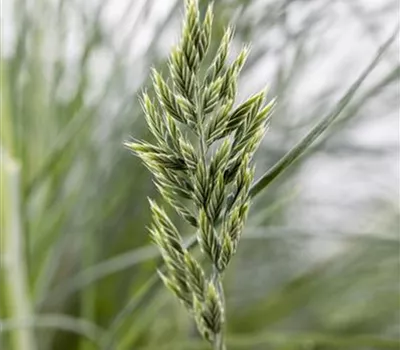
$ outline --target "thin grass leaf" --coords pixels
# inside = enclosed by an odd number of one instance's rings
[[[346,93],[335,106],[333,110],[322,119],[301,141],[284,156],[258,180],[251,188],[250,195],[253,197],[265,188],[276,178],[307,151],[312,144],[324,133],[341,114],[352,99],[362,84],[372,71],[379,63],[383,55],[393,42],[397,36],[397,27],[395,30],[385,42],[379,50],[371,62],[361,74],[357,80],[353,83]]]
[[[45,295],[41,299],[37,301],[37,305],[43,305],[44,302],[48,305],[57,304],[64,300],[72,294],[90,285],[95,282],[100,280],[115,273],[123,271],[136,265],[152,259],[158,258],[160,256],[160,252],[152,244],[135,250],[124,253],[97,264],[90,267],[80,272],[73,277],[66,280],[62,283],[53,288],[49,294]]]
[[[10,332],[19,329],[32,329],[41,328],[50,329],[52,328],[68,332],[72,332],[91,340],[94,344],[99,345],[99,340],[103,336],[104,330],[100,327],[89,321],[61,314],[44,314],[37,316],[20,320],[16,319],[8,319],[0,321],[0,329],[4,332]]]

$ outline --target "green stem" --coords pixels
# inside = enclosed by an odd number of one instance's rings
[[[226,350],[225,341],[224,343],[223,335],[223,331],[216,336],[216,339],[214,345],[214,349],[217,350]]]
[[[213,280],[217,290],[220,301],[221,301],[223,314],[222,324],[220,333],[216,335],[213,346],[214,346],[214,350],[226,350],[224,331],[225,306],[225,299],[223,287],[222,282],[222,275],[214,265],[213,270]]]
[[[203,101],[201,98],[197,97],[197,105],[199,106],[197,114],[198,121],[197,119],[199,135],[200,150],[202,159],[204,163],[205,164],[206,164],[206,160],[207,148],[204,136],[203,123],[203,111],[201,107],[203,103]]]
[[[22,228],[21,203],[20,165],[10,158],[3,148],[2,153],[2,158],[4,162],[1,179],[2,195],[2,223],[2,249],[3,257],[5,260],[5,285],[7,289],[7,299],[6,304],[8,308],[8,314],[11,319],[17,321],[22,321],[32,318],[32,308],[29,295],[29,286],[25,256],[24,252],[26,244]],[[10,339],[12,349],[36,350],[34,335],[32,328],[26,329],[16,329],[12,331]]]
[[[215,335],[214,345],[214,350],[226,350],[223,328],[225,315],[225,301],[223,288],[222,283],[222,276],[215,265],[213,267],[212,279],[216,287],[218,294],[220,300],[222,305],[222,313],[223,311],[221,329],[220,333]],[[204,163],[206,166],[207,145],[204,137],[203,122],[203,110],[199,107],[198,112],[198,126],[201,156]],[[203,105],[203,101],[198,94],[197,101],[197,105],[200,107]]]

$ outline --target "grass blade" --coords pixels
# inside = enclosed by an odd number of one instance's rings
[[[252,197],[256,196],[260,192],[267,186],[293,163],[305,153],[308,149],[332,124],[341,114],[353,97],[359,88],[368,76],[377,65],[383,55],[397,36],[397,27],[394,31],[378,51],[371,63],[367,67],[358,78],[351,86],[343,97],[339,101],[332,111],[325,116],[300,142],[285,155],[258,180],[256,182],[252,187],[250,192]]]
[[[20,164],[9,156],[4,149],[1,149],[1,157],[5,164],[1,171],[1,185],[2,193],[1,198],[2,218],[1,222],[2,238],[1,255],[5,262],[5,275],[6,303],[8,314],[15,318],[28,318],[32,316],[32,307],[29,295],[29,280],[25,253],[26,249],[26,244],[21,215],[21,168]],[[33,350],[37,348],[34,333],[29,329],[13,329],[10,342],[17,349]]]
[[[65,315],[54,314],[50,314],[46,315],[42,315],[31,318],[19,319],[11,319],[0,321],[0,327],[3,332],[10,332],[16,329],[49,328],[53,328],[78,334],[92,341],[93,343],[98,344],[104,330],[92,323],[86,320],[80,319]],[[19,348],[23,350],[28,348]]]
[[[154,246],[147,246],[119,255],[108,260],[87,268],[73,277],[66,280],[61,284],[57,286],[52,290],[51,295],[47,295],[46,298],[38,301],[39,305],[46,302],[46,304],[53,303],[58,303],[63,299],[75,292],[82,289],[96,281],[108,276],[114,273],[122,271],[145,261],[158,257],[159,253]]]

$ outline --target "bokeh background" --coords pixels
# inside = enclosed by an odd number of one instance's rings
[[[146,226],[150,221],[147,196],[158,198],[148,170],[121,145],[125,139],[149,137],[136,94],[149,85],[148,77],[151,66],[164,70],[169,51],[179,38],[183,7],[182,0],[2,0],[1,95],[1,273],[0,280],[1,350],[207,349],[186,312],[155,278],[158,254],[149,241]],[[396,38],[337,121],[309,151],[255,199],[238,253],[225,278],[228,312],[228,349],[321,350],[348,349],[399,349],[400,324],[399,285],[399,46]],[[237,26],[232,55],[245,43],[252,42],[252,53],[239,82],[239,100],[268,85],[272,96],[277,96],[279,104],[268,133],[256,157],[258,177],[293,147],[321,118],[331,111],[394,29],[400,16],[397,0],[216,0],[212,50],[216,49],[224,27],[230,22]],[[179,226],[184,236],[194,234],[187,226]],[[209,1],[201,0],[203,10]]]

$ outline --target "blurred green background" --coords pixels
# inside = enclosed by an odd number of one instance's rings
[[[170,48],[179,39],[184,2],[173,0],[6,0],[2,4],[1,91],[1,269],[0,282],[1,350],[207,349],[186,312],[153,275],[158,263],[157,250],[150,244],[146,229],[149,222],[148,196],[158,198],[148,170],[121,145],[128,137],[149,138],[136,94],[148,86],[148,76],[151,66],[164,70]],[[348,349],[399,349],[400,324],[399,267],[399,50],[397,38],[336,122],[308,152],[255,199],[238,253],[225,278],[228,314],[228,349],[321,350]],[[334,0],[216,0],[212,51],[216,49],[224,26],[232,22],[236,27],[233,54],[246,42],[252,42],[252,53],[239,82],[239,100],[268,85],[272,96],[277,96],[279,104],[268,133],[256,157],[258,176],[265,172],[303,137],[331,109],[371,60],[399,19],[398,1]],[[193,234],[189,227],[179,226],[184,236]],[[202,10],[209,3],[200,0]]]

